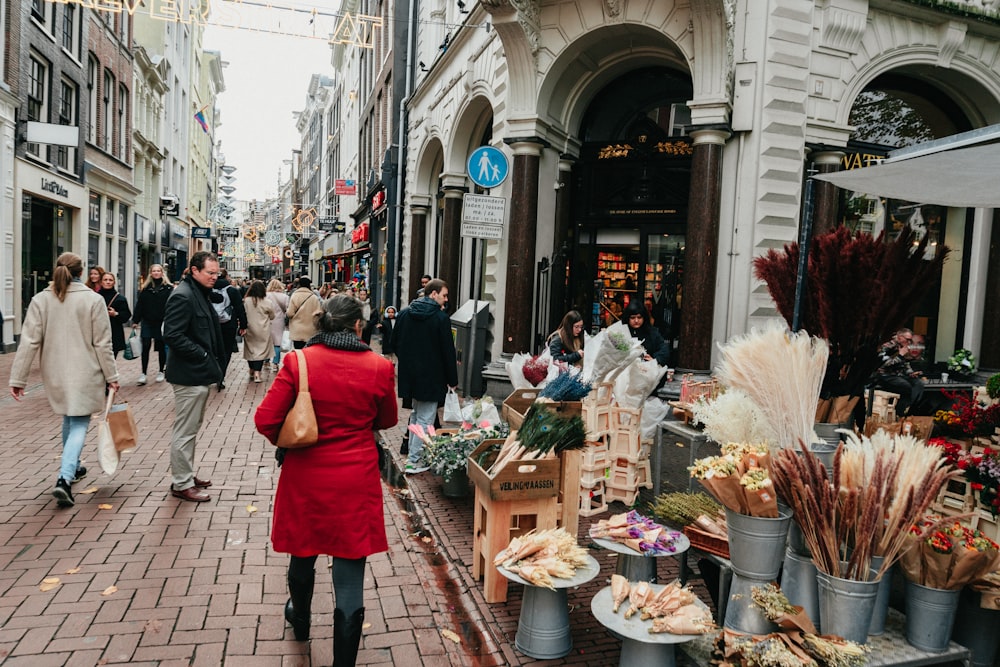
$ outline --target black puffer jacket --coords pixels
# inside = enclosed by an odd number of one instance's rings
[[[437,302],[429,297],[422,297],[400,312],[393,328],[391,344],[398,357],[398,393],[401,398],[422,401],[443,402],[448,386],[457,386],[458,381],[455,350],[449,318]]]

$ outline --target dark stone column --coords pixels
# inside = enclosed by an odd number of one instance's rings
[[[530,351],[532,345],[531,334],[532,312],[534,297],[535,253],[540,155],[543,147],[538,141],[520,139],[510,142],[514,152],[509,225],[506,236],[508,246],[503,337],[503,353],[514,353]]]
[[[726,129],[696,129],[691,132],[693,147],[688,219],[685,244],[681,324],[678,365],[685,370],[706,371],[710,369],[713,340],[713,322],[717,274],[722,154],[723,147],[730,134]]]
[[[459,277],[462,242],[461,233],[462,198],[466,189],[445,185],[444,190],[444,211],[441,234],[441,246],[439,252],[439,266],[437,278],[443,279],[448,286],[450,295],[447,312],[453,313],[456,307],[455,302],[459,293]]]
[[[404,301],[408,302],[414,298],[420,286],[420,277],[427,272],[425,265],[425,254],[427,215],[429,208],[429,204],[415,204],[410,205],[410,235],[409,280],[405,294],[401,295],[400,307]]]
[[[551,271],[549,320],[543,331],[547,332],[554,331],[569,308],[569,291],[566,284],[568,268],[574,245],[573,239],[574,233],[571,217],[571,185],[573,158],[564,156],[559,160],[557,183],[559,187],[556,192],[555,217]]]
[[[833,230],[837,224],[838,188],[830,182],[816,180],[813,185],[814,189],[813,226],[813,237]],[[835,172],[840,170],[844,153],[839,151],[818,151],[811,155],[813,169],[819,174]]]
[[[990,243],[985,291],[986,297],[984,306],[982,335],[980,347],[980,365],[982,369],[1000,370],[1000,295],[1000,248],[1000,210],[994,209],[990,235]]]

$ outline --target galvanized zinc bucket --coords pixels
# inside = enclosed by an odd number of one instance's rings
[[[726,509],[730,557],[734,572],[746,578],[767,581],[772,581],[776,579],[782,564],[788,530],[793,513],[788,507],[778,507],[779,518],[764,518],[745,515]]]
[[[907,642],[919,649],[929,652],[944,652],[948,647],[957,610],[961,590],[946,590],[926,587],[907,580],[906,585],[906,613],[905,634]]]
[[[765,635],[778,630],[778,626],[767,618],[763,611],[752,602],[752,587],[757,586],[765,586],[770,580],[758,580],[744,577],[734,572],[725,611],[724,627],[733,630],[744,633]]]
[[[790,545],[786,552],[781,580],[781,588],[790,602],[801,607],[818,628],[820,625],[820,613],[817,577],[817,570],[811,557],[794,552]]]
[[[994,665],[1000,648],[1000,609],[988,609],[981,606],[981,593],[965,588],[961,593],[952,635],[952,640],[970,650],[972,667],[990,667]]]
[[[872,617],[868,632],[869,636],[878,636],[884,634],[886,617],[888,612],[892,583],[893,565],[889,570],[884,573],[879,586]],[[871,561],[871,569],[876,571],[880,569],[884,560],[882,556],[872,556]]]
[[[857,581],[839,578],[818,570],[817,577],[820,607],[821,630],[823,634],[833,634],[861,644],[866,643],[880,581]]]

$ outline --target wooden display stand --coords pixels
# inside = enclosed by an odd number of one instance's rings
[[[482,576],[484,583],[484,598],[487,603],[506,602],[508,580],[501,575],[493,564],[493,559],[512,539],[533,529],[548,529],[558,527],[558,499],[554,497],[522,500],[492,500],[488,492],[477,485],[475,492],[473,575],[477,581]]]
[[[560,492],[558,498],[558,527],[562,527],[570,534],[576,537],[578,533],[580,510],[579,495],[577,490],[581,476],[581,468],[583,455],[581,450],[564,451],[560,456],[561,466],[561,475]]]

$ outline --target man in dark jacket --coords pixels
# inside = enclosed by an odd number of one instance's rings
[[[444,309],[448,301],[448,287],[441,279],[433,279],[424,286],[425,296],[414,301],[400,313],[393,328],[391,344],[398,357],[398,393],[401,398],[412,400],[412,422],[426,428],[434,423],[439,403],[443,402],[448,388],[455,388],[458,383],[455,348],[449,318]],[[404,472],[410,474],[426,471],[428,467],[422,456],[423,442],[415,435],[410,433],[408,459]]]
[[[172,384],[175,398],[175,418],[171,443],[172,495],[187,501],[206,502],[211,498],[203,489],[211,486],[211,481],[197,478],[194,474],[194,456],[197,434],[203,422],[210,384],[222,383],[224,361],[228,361],[218,317],[211,301],[212,290],[219,274],[219,264],[215,255],[209,252],[200,251],[191,256],[189,272],[173,290],[167,302],[163,335],[169,350],[169,358],[166,370],[166,380]]]

